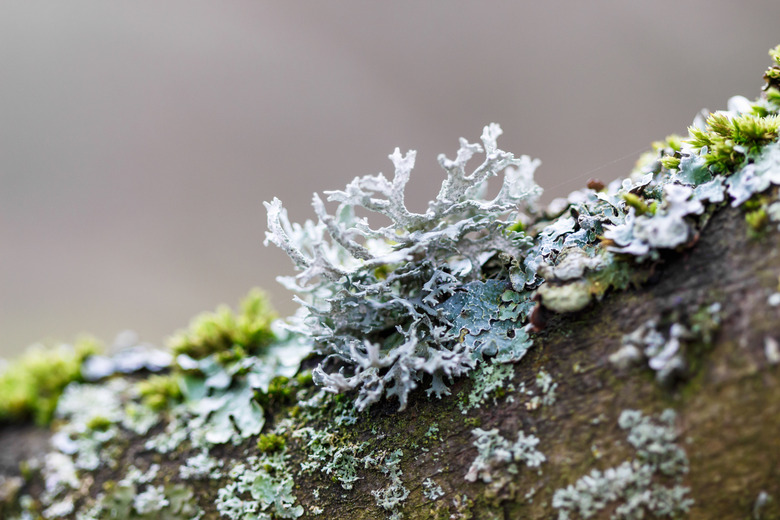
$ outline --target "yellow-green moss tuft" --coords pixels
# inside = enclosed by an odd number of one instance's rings
[[[274,337],[270,325],[277,316],[270,304],[267,295],[259,289],[253,289],[241,303],[239,313],[234,313],[227,305],[219,306],[215,312],[203,313],[192,320],[188,330],[180,331],[169,340],[168,345],[175,354],[186,354],[196,359],[200,359],[215,353],[230,355],[228,351],[233,350],[241,355],[254,355],[259,353],[273,341]]]
[[[70,382],[82,380],[81,365],[87,357],[102,350],[99,344],[94,338],[83,337],[77,340],[74,345],[63,345],[53,348],[46,348],[40,345],[33,346],[18,359],[10,363],[0,375],[0,421],[24,421],[32,419],[40,426],[47,425],[51,420],[62,392]]]
[[[170,374],[168,375],[153,375],[142,381],[137,384],[137,389],[144,405],[155,411],[160,411],[167,408],[172,404],[182,399],[182,395],[178,374]]]
[[[261,453],[265,453],[267,454],[283,450],[286,444],[284,437],[273,433],[261,435],[258,439],[257,444],[258,449]]]
[[[707,151],[703,156],[707,164],[713,171],[725,173],[732,172],[741,167],[747,156],[757,153],[761,147],[777,139],[780,128],[780,120],[777,115],[760,116],[752,114],[743,114],[733,117],[723,113],[712,113],[707,120],[707,130],[694,127],[689,128],[690,137],[689,142],[695,151],[699,151],[706,147]]]

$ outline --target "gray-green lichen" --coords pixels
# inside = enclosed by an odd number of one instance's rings
[[[464,478],[468,481],[474,482],[478,479],[489,484],[497,480],[499,488],[508,480],[510,475],[516,475],[519,471],[518,465],[522,464],[529,468],[538,468],[546,459],[545,455],[536,448],[540,440],[532,435],[527,435],[521,430],[517,432],[517,440],[513,442],[503,437],[496,428],[488,431],[477,428],[471,432],[475,436],[474,445],[477,449],[477,454]]]
[[[623,336],[621,348],[609,356],[609,361],[618,368],[624,370],[633,365],[645,363],[654,371],[659,382],[668,383],[685,374],[689,364],[686,358],[685,346],[694,343],[710,344],[714,333],[720,325],[722,306],[718,302],[703,308],[688,318],[676,320],[659,331],[659,322],[655,319],[648,320],[632,332]]]
[[[315,350],[326,358],[314,371],[315,380],[331,392],[357,391],[356,406],[362,410],[386,396],[397,396],[401,410],[406,406],[409,392],[418,386],[425,373],[433,378],[428,391],[440,397],[449,393],[446,380],[466,374],[475,367],[475,351],[519,359],[524,351],[507,350],[507,339],[514,339],[520,327],[505,325],[483,341],[482,350],[460,340],[460,329],[441,304],[465,293],[468,300],[482,282],[490,259],[500,253],[508,256],[506,261],[518,261],[520,251],[531,243],[526,234],[511,227],[521,206],[531,207],[542,190],[533,182],[533,173],[538,163],[525,156],[518,158],[499,149],[496,141],[502,130],[493,123],[483,130],[481,146],[462,139],[455,160],[440,156],[439,161],[447,176],[436,199],[430,203],[425,213],[411,213],[404,204],[404,190],[415,162],[415,151],[402,155],[398,149],[390,156],[396,170],[392,181],[381,175],[356,178],[345,190],[328,192],[328,200],[339,203],[334,216],[328,214],[321,199],[315,194],[313,205],[320,221],[302,226],[290,224],[279,199],[267,204],[269,230],[266,240],[285,250],[302,273],[281,281],[303,296],[303,314],[294,328],[312,338]],[[475,312],[466,333],[473,335],[490,330],[490,313],[497,308],[478,295],[481,304],[489,309],[461,309],[457,312]],[[390,226],[372,228],[370,222],[354,214],[358,207],[391,219]],[[503,182],[497,197],[485,199],[488,178],[501,175]],[[477,153],[485,153],[485,160],[471,172],[466,171],[468,161]],[[507,289],[490,286],[498,297]]]
[[[653,420],[634,410],[624,410],[619,419],[620,428],[628,431],[627,440],[636,452],[636,457],[619,465],[602,471],[595,469],[572,484],[555,492],[552,503],[553,507],[558,510],[558,520],[569,520],[575,518],[592,518],[599,512],[607,508],[613,511],[611,519],[639,519],[651,514],[655,517],[675,517],[689,510],[694,501],[688,496],[690,490],[680,484],[689,468],[687,457],[683,449],[676,444],[675,413],[670,409],[663,412],[657,420]]]
[[[228,473],[229,483],[219,489],[216,504],[217,512],[230,520],[270,520],[274,518],[289,519],[299,518],[304,512],[303,507],[297,503],[297,499],[293,493],[294,480],[287,462],[288,455],[283,451],[271,455],[249,456],[245,461],[234,464]]]
[[[391,513],[390,520],[397,520],[403,517],[400,511],[400,508],[409,495],[409,490],[404,484],[401,478],[403,474],[400,465],[403,455],[403,451],[398,449],[383,457],[382,461],[374,460],[373,464],[378,464],[381,472],[385,474],[389,482],[387,486],[382,488],[371,491],[371,493],[374,497],[378,506]]]

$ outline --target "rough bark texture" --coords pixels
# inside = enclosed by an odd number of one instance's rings
[[[555,518],[560,512],[553,508],[553,495],[595,469],[605,470],[632,458],[633,450],[617,422],[623,410],[634,409],[653,417],[669,407],[676,411],[677,444],[686,451],[691,469],[682,481],[695,501],[686,517],[693,519],[780,518],[780,366],[769,363],[765,350],[765,337],[780,338],[779,308],[768,305],[767,297],[776,291],[780,274],[780,234],[772,228],[759,238],[749,236],[743,210],[724,207],[716,211],[696,244],[682,253],[671,253],[653,265],[636,266],[646,279],[640,286],[609,294],[579,313],[549,316],[530,353],[514,367],[513,387],[535,388],[536,375],[543,369],[557,384],[555,402],[536,406],[521,391],[494,390],[485,403],[462,414],[460,406],[475,383],[469,377],[456,382],[451,396],[437,401],[416,390],[406,411],[397,412],[395,401],[384,401],[359,415],[355,424],[336,426],[331,422],[341,397],[331,399],[318,418],[301,412],[294,402],[271,403],[264,432],[289,416],[297,427],[331,428],[335,446],[367,443],[360,456],[374,452],[378,458],[402,449],[400,480],[409,493],[396,509],[381,509],[372,493],[391,484],[390,472],[360,466],[357,480],[349,491],[323,471],[305,472],[299,466],[311,454],[304,438],[285,435],[297,503],[303,505],[303,518],[376,519],[400,513],[407,519],[485,518]],[[621,346],[621,338],[649,319],[683,320],[716,301],[722,305],[722,322],[711,343],[686,346],[695,355],[687,377],[661,386],[645,366],[619,370],[607,358]],[[205,518],[219,518],[214,503],[224,479],[181,481],[177,469],[192,452],[184,447],[164,456],[144,449],[143,440],[128,434],[116,445],[121,448],[116,469],[102,468],[83,480],[85,496],[95,496],[120,478],[131,463],[143,469],[154,463],[162,465],[158,479],[168,484],[180,482],[192,489]],[[503,437],[513,442],[519,430],[535,435],[547,460],[537,469],[519,464],[516,475],[497,464],[492,483],[464,479],[477,454],[472,430],[497,428]],[[0,488],[0,516],[8,515],[15,496],[40,494],[42,483],[33,474],[18,490],[18,464],[40,449],[40,443],[21,441],[40,438],[42,432],[8,427],[0,430],[0,461],[4,484]],[[226,462],[240,460],[257,451],[255,437],[239,447],[229,446],[212,451]],[[609,518],[621,501],[612,501],[593,518]],[[441,487],[441,493],[426,494],[426,478]]]

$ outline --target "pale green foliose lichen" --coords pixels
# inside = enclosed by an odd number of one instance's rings
[[[444,492],[441,486],[434,481],[434,480],[430,478],[426,478],[423,482],[423,486],[424,490],[423,493],[425,497],[432,501],[435,501],[440,498],[444,496]]]
[[[401,478],[403,474],[400,465],[403,455],[403,451],[398,449],[385,456],[383,462],[374,462],[389,480],[389,484],[383,488],[370,491],[375,498],[377,505],[382,508],[391,513],[390,520],[397,520],[404,517],[399,509],[409,495],[410,491],[405,487]]]
[[[776,340],[770,336],[766,336],[764,339],[764,353],[767,360],[771,365],[776,365],[780,364],[780,345],[777,340]]]
[[[672,137],[656,148],[655,156],[645,157],[629,179],[617,180],[600,189],[590,188],[574,192],[554,210],[542,211],[535,205],[540,190],[532,180],[536,162],[497,149],[498,125],[489,125],[482,134],[482,146],[462,140],[456,160],[439,157],[447,175],[439,194],[424,213],[411,213],[404,204],[404,190],[414,164],[414,153],[390,155],[396,170],[392,181],[380,175],[357,178],[343,191],[328,192],[328,200],[338,204],[334,217],[317,195],[313,205],[320,222],[291,225],[279,200],[267,204],[269,230],[266,240],[286,250],[301,273],[282,282],[303,296],[303,310],[290,327],[313,338],[315,351],[325,358],[314,371],[315,382],[331,392],[356,391],[355,406],[362,410],[385,396],[396,396],[403,410],[410,391],[418,386],[425,373],[431,375],[428,393],[440,397],[448,393],[447,380],[467,374],[487,358],[499,363],[518,362],[533,344],[528,324],[536,300],[552,312],[579,312],[612,287],[625,288],[632,280],[625,259],[657,259],[663,250],[672,250],[692,244],[709,218],[704,209],[731,199],[733,206],[779,182],[780,146],[776,141],[774,105],[735,98],[729,101],[729,110],[695,122],[688,139]],[[735,150],[745,159],[728,166],[702,140],[718,141],[719,135],[742,142]],[[666,349],[648,355],[660,373],[675,372],[674,334]],[[389,217],[390,226],[373,228],[367,219],[354,216],[358,207]],[[484,200],[486,182],[490,176],[503,176],[503,184],[496,198]],[[486,160],[469,174],[466,169],[467,161],[484,150]],[[642,357],[627,348],[622,358]]]
[[[471,376],[474,381],[471,391],[459,401],[458,405],[463,415],[470,409],[484,405],[491,396],[495,396],[496,392],[500,390],[502,393],[513,392],[515,388],[511,381],[515,373],[514,366],[510,364],[501,364],[485,363],[472,372]]]
[[[558,383],[554,381],[551,375],[542,369],[537,373],[535,381],[536,386],[539,387],[540,395],[534,395],[526,405],[529,410],[534,410],[542,406],[552,406],[556,401],[556,390],[558,387]]]
[[[676,321],[665,327],[659,327],[658,319],[650,319],[628,334],[623,336],[620,349],[609,356],[609,361],[619,369],[624,370],[634,365],[645,363],[655,372],[657,380],[662,383],[672,382],[675,378],[685,374],[688,366],[685,354],[685,345],[697,342],[709,344],[720,323],[721,304],[717,302],[702,308],[691,316],[680,321]]]
[[[576,518],[589,519],[608,507],[613,511],[611,518],[629,520],[645,518],[651,515],[655,517],[675,517],[688,511],[694,502],[688,495],[690,490],[680,484],[688,469],[688,460],[684,450],[676,444],[677,436],[674,425],[675,413],[671,410],[664,411],[657,420],[652,419],[635,410],[626,410],[621,413],[618,423],[621,429],[628,431],[627,440],[636,452],[635,458],[603,471],[595,469],[572,484],[555,492],[552,504],[558,511],[558,520],[570,520]]]
[[[320,471],[327,475],[332,475],[341,485],[346,490],[352,489],[354,482],[358,480],[357,472],[364,464],[364,458],[360,455],[364,453],[369,443],[336,443],[336,433],[326,430],[319,430],[309,427],[303,427],[292,433],[293,438],[299,438],[306,441],[307,460],[301,464],[301,469],[307,472]]]
[[[278,452],[270,455],[250,456],[243,462],[236,463],[230,470],[228,474],[230,481],[227,485],[219,489],[216,504],[217,512],[230,520],[270,520],[274,518],[289,519],[298,518],[304,514],[303,506],[296,504],[297,499],[293,493],[294,482],[287,463],[288,455],[284,452]]]
[[[471,431],[476,438],[473,445],[477,448],[477,456],[472,463],[464,478],[472,483],[479,479],[486,483],[491,483],[495,481],[502,482],[510,475],[516,475],[519,471],[518,463],[522,463],[528,468],[537,468],[546,460],[546,456],[536,448],[540,441],[536,436],[526,434],[521,430],[517,432],[517,440],[513,443],[501,435],[497,429],[484,430],[478,428]]]
[[[127,519],[150,520],[196,520],[201,519],[204,513],[194,502],[194,493],[189,489],[181,484],[173,485],[147,485],[143,487],[128,483],[118,485],[112,492],[99,494],[96,502],[93,506],[76,515],[76,520],[123,520]]]

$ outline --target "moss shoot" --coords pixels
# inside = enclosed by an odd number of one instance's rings
[[[98,353],[101,349],[99,343],[92,338],[84,337],[77,340],[74,345],[63,345],[53,348],[47,348],[37,345],[28,350],[23,356],[10,363],[0,375],[0,421],[19,421],[34,420],[37,425],[46,426],[51,420],[60,395],[69,383],[81,380],[81,365],[88,356]]]
[[[242,354],[257,355],[273,342],[274,336],[271,330],[271,324],[277,316],[270,303],[266,293],[259,289],[254,289],[241,301],[239,313],[235,313],[226,305],[219,306],[216,311],[200,314],[191,321],[189,329],[180,331],[170,338],[168,345],[175,354],[185,354],[195,359],[201,359],[215,353],[222,353],[239,348]]]

